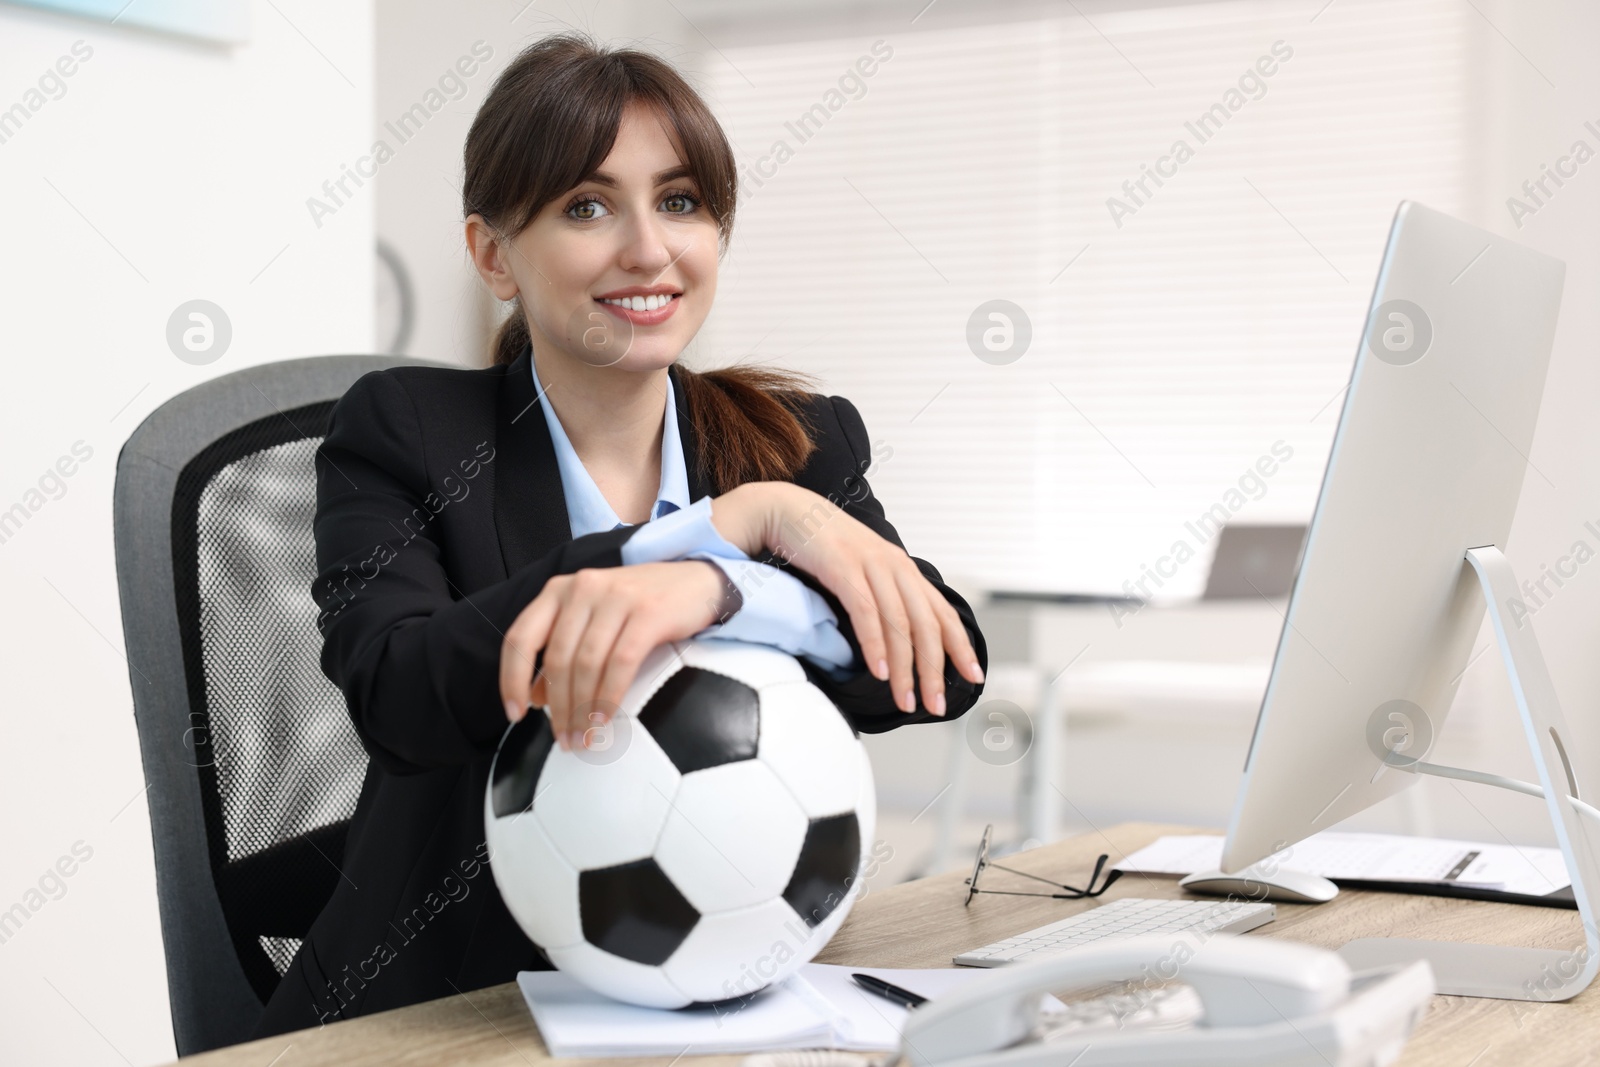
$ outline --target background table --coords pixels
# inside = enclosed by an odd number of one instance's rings
[[[525,1067],[547,1063],[631,1065],[739,1064],[741,1056],[661,1058],[551,1061],[514,982],[395,1010],[218,1050],[180,1061],[195,1067],[303,1067],[340,1064],[449,1064]],[[866,893],[818,962],[883,967],[949,967],[952,955],[1076,913],[1093,904],[1021,897],[981,896],[964,908],[963,872],[953,872]],[[1584,943],[1577,911],[1401,894],[1346,891],[1325,905],[1279,904],[1277,919],[1253,933],[1332,948],[1360,936],[1399,936],[1571,949]],[[1567,1003],[1530,1003],[1438,996],[1400,1060],[1402,1066],[1482,1067],[1585,1064],[1600,1059],[1600,989],[1591,988]],[[1006,864],[1065,882],[1084,877],[1101,851],[1119,859],[1164,834],[1209,832],[1191,828],[1130,822],[1009,857]],[[1101,900],[1133,897],[1177,898],[1184,895],[1173,878],[1127,874]]]

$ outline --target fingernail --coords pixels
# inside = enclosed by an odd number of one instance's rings
[[[907,689],[904,693],[901,699],[901,704],[902,710],[909,713],[915,711],[916,705],[915,696],[913,690]]]
[[[568,735],[563,732],[557,732],[555,736],[558,746],[564,751],[569,750]]]
[[[939,693],[934,697],[932,712],[935,716],[943,716],[946,712],[946,699],[944,693]]]
[[[984,679],[984,673],[977,660],[970,661],[970,669],[976,680],[981,683]]]
[[[518,712],[518,708],[515,701],[507,700],[504,705],[508,721],[514,723],[520,720],[521,716]]]
[[[887,660],[882,658],[876,663],[875,676],[882,680],[888,679],[888,667]]]
[[[582,730],[573,730],[569,735],[569,747],[575,751],[586,748]]]

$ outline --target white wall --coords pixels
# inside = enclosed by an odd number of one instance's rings
[[[1487,54],[1494,70],[1485,74],[1500,91],[1485,101],[1482,225],[1566,261],[1567,269],[1561,315],[1535,442],[1508,554],[1520,577],[1537,578],[1582,540],[1600,552],[1600,538],[1585,528],[1587,521],[1600,528],[1600,445],[1595,433],[1595,414],[1600,398],[1600,362],[1596,358],[1600,324],[1600,243],[1600,159],[1592,159],[1518,228],[1506,206],[1509,196],[1525,197],[1520,187],[1582,140],[1599,154],[1600,128],[1600,74],[1588,45],[1600,38],[1600,8],[1583,0],[1549,0],[1537,3],[1498,0],[1482,7],[1494,27]],[[1580,772],[1591,792],[1600,781],[1600,568],[1592,559],[1550,597],[1531,617],[1580,754]],[[1503,728],[1513,709],[1501,666],[1487,655],[1473,667],[1494,694],[1495,736],[1489,751],[1511,749],[1519,766],[1532,770],[1515,727]],[[1479,805],[1497,799],[1484,788],[1463,787]]]
[[[150,838],[116,589],[111,534],[112,484],[119,448],[150,410],[200,381],[253,364],[314,354],[367,351],[371,344],[373,198],[360,196],[316,227],[305,201],[368,148],[372,107],[371,3],[254,2],[252,39],[239,47],[216,46],[18,7],[0,6],[0,110],[22,101],[31,113],[0,147],[0,332],[5,360],[0,398],[0,508],[39,505],[0,545],[0,650],[7,692],[0,760],[0,912],[18,903],[42,905],[0,947],[0,1063],[145,1064],[173,1056]],[[165,342],[167,319],[177,306],[196,297],[213,301],[231,319],[232,345],[206,366],[179,361]],[[33,99],[26,92],[78,42],[91,53],[62,84]],[[46,472],[75,447],[84,460],[59,487],[31,495]],[[72,872],[57,899],[38,892],[40,877],[63,856]]]

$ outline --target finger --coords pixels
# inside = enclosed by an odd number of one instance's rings
[[[949,654],[950,661],[956,664],[962,675],[975,684],[983,683],[984,673],[965,625],[960,615],[936,587],[929,583],[934,609],[940,620],[943,637],[942,645]]]
[[[617,636],[597,690],[597,700],[606,708],[619,708],[646,655],[663,642],[656,627],[638,612],[628,618]]]
[[[924,707],[933,715],[943,715],[945,711],[944,653],[942,628],[929,596],[930,592],[937,597],[937,591],[924,588],[927,584],[908,558],[907,565],[897,569],[896,580],[910,617],[915,672],[921,688]]]
[[[571,687],[572,728],[577,747],[587,747],[583,740],[594,726],[602,726],[611,719],[615,706],[598,700],[601,679],[613,654],[614,645],[631,613],[612,598],[592,612],[573,661]]]
[[[845,591],[843,595],[835,591],[850,618],[865,666],[873,675],[881,680],[889,679],[886,638],[876,599],[872,593],[864,571],[858,570],[853,579],[845,577]]]
[[[876,600],[877,614],[882,621],[887,649],[891,690],[897,707],[906,712],[915,711],[915,697],[913,689],[913,651],[910,632],[910,621],[897,584],[885,567],[868,571],[868,578]]]
[[[531,698],[531,689],[537,654],[544,645],[557,612],[561,586],[553,588],[548,584],[519,614],[503,639],[499,668],[500,693],[509,720],[518,722],[526,712]]]
[[[573,720],[572,683],[572,666],[589,620],[590,602],[580,595],[574,594],[564,603],[552,629],[544,653],[543,664],[550,697],[549,705],[553,729],[563,748],[570,749],[571,734],[577,725]]]

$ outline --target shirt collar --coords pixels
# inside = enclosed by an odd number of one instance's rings
[[[573,537],[610,530],[623,525],[578,457],[539,381],[534,360],[530,358],[529,364],[535,390],[544,413],[555,452]],[[659,489],[651,513],[652,519],[689,506],[689,491],[686,467],[678,425],[672,375],[666,377],[665,415],[662,435]]]

